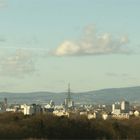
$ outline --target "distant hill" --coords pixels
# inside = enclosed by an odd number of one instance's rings
[[[140,103],[140,86],[136,86],[138,87],[134,87],[118,88],[105,89],[99,90],[86,92],[86,94],[84,94],[83,99],[88,99],[90,103],[91,100],[92,101],[96,103],[112,103],[116,101],[118,101],[127,100],[134,103]]]
[[[140,86],[135,87],[118,88],[106,89],[92,91],[79,93],[72,93],[72,97],[75,102],[78,103],[92,104],[99,103],[103,104],[104,103],[112,103],[116,101],[127,100],[133,103],[140,103]],[[51,100],[55,101],[58,104],[62,103],[66,97],[66,93],[62,93],[44,92],[40,92],[22,93],[15,93],[1,92],[0,95],[0,101],[1,101],[6,97],[8,98],[8,102],[13,103],[47,103]]]

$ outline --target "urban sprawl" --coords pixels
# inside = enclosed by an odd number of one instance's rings
[[[111,105],[98,105],[76,104],[74,102],[71,97],[70,84],[68,87],[67,97],[61,105],[55,105],[55,101],[54,103],[52,100],[48,103],[44,104],[8,104],[7,99],[8,98],[4,98],[4,101],[1,101],[0,104],[0,111],[1,113],[6,112],[21,112],[25,115],[33,115],[41,113],[51,113],[55,115],[60,117],[65,116],[65,117],[78,116],[85,116],[89,119],[97,119],[99,118],[105,120],[113,118],[118,119],[128,119],[131,117],[139,117],[140,113],[139,106],[135,106],[130,104],[129,102],[124,100],[120,102],[116,102]]]

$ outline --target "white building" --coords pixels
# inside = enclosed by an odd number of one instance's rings
[[[119,102],[114,103],[116,104],[112,104],[112,114],[116,114],[117,115],[121,114],[121,107]]]
[[[33,106],[32,106],[25,104],[20,106],[22,107],[21,108],[25,116],[26,115],[30,115],[34,114],[34,111]]]
[[[65,111],[61,110],[63,111],[54,110],[56,111],[53,111],[53,114],[60,117],[64,116],[69,117],[69,113]]]
[[[137,118],[140,114],[138,110],[137,109],[134,113],[134,114]]]
[[[117,102],[113,104],[112,105],[112,114],[114,114],[118,115],[122,113],[129,113],[130,109],[129,102],[127,101],[123,101],[120,103],[121,102]]]
[[[16,109],[14,108],[8,108],[7,107],[6,112],[16,112]]]
[[[119,119],[129,119],[130,117],[129,113],[122,113],[118,115],[114,114],[113,113],[112,118]]]
[[[108,118],[108,114],[104,113],[102,115],[102,119],[105,120],[109,119]]]
[[[86,111],[82,111],[78,114],[87,116],[88,114]]]
[[[21,105],[21,109],[25,116],[26,115],[32,115],[38,113],[42,112],[41,111],[41,106],[34,104],[30,105],[25,104]]]
[[[92,119],[96,119],[96,113],[95,112],[93,113],[89,113],[87,116],[87,117],[89,120]]]
[[[56,110],[64,110],[64,109],[63,105],[57,105],[53,108]]]

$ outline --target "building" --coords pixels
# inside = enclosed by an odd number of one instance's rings
[[[7,106],[8,108],[7,98],[4,98],[4,101],[0,102],[0,112],[6,112]]]
[[[66,116],[64,117],[69,117],[69,112],[63,110],[57,111],[59,110],[55,110],[54,112],[53,110],[53,114],[59,117]]]
[[[25,105],[21,105],[21,109],[25,116],[26,115],[33,115],[39,113],[41,113],[42,110],[40,105],[33,104],[31,105],[23,104]]]
[[[55,105],[54,101],[50,100],[50,103],[49,103],[52,108],[56,107],[55,106]]]
[[[123,120],[124,119],[129,119],[130,117],[129,113],[122,113],[118,115],[114,114],[113,113],[112,118],[117,119]]]
[[[103,113],[102,115],[102,119],[105,120],[107,120],[109,116],[107,113]]]
[[[89,120],[92,119],[96,119],[96,113],[94,111],[93,113],[89,113],[87,116],[87,117]]]
[[[134,110],[134,116],[137,117],[140,115],[140,113],[137,109],[135,112]]]
[[[120,102],[115,102],[117,103],[112,104],[112,114],[116,114],[117,115],[121,114],[121,107]]]
[[[130,109],[130,106],[128,101],[122,101],[121,104],[121,111],[124,113],[129,113]]]
[[[129,113],[130,109],[130,106],[128,101],[123,101],[120,103],[121,102],[117,102],[113,104],[112,105],[112,114],[119,115],[122,113]]]
[[[55,103],[51,100],[49,104],[45,105],[43,108],[43,112],[53,112],[55,107]]]

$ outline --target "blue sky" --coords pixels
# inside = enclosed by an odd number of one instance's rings
[[[0,91],[24,92],[33,91],[65,91],[67,88],[67,83],[71,82],[72,90],[75,91],[80,91],[93,90],[105,88],[121,87],[136,86],[140,86],[140,76],[139,72],[140,68],[140,43],[139,39],[140,33],[139,29],[140,21],[140,1],[138,0],[92,0],[21,0],[23,1],[15,0],[0,0],[0,78]]]

